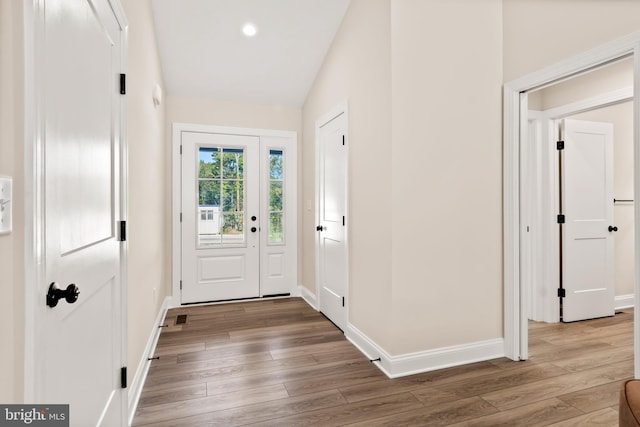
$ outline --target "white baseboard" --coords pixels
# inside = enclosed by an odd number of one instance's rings
[[[504,340],[501,338],[430,350],[396,356],[392,356],[352,325],[348,325],[346,337],[371,360],[380,358],[380,362],[374,362],[388,377],[394,378],[477,362],[504,357]]]
[[[172,296],[167,296],[164,301],[154,322],[153,327],[132,381],[128,393],[128,406],[129,410],[128,417],[128,425],[132,424],[140,397],[148,372],[150,365],[148,358],[153,356],[161,330],[160,327],[164,321],[166,313],[172,302]]]
[[[307,288],[301,285],[299,287],[298,286],[300,295],[314,310],[318,311],[319,309],[317,304],[317,300],[315,295],[310,292]]]
[[[634,300],[635,302],[634,294],[627,294],[629,295],[625,295],[615,296],[615,310],[634,307],[635,303]]]

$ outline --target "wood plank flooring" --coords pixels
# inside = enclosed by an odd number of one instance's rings
[[[566,324],[530,323],[530,361],[514,362],[504,358],[390,380],[348,342],[336,327],[299,298],[290,298],[205,306],[183,307],[169,311],[157,347],[158,360],[153,360],[134,420],[133,426],[235,426],[248,425],[271,426],[333,425],[368,426],[543,426],[617,426],[619,388],[622,381],[633,376],[633,310],[625,310],[613,317]],[[187,314],[186,324],[176,325],[177,315]]]

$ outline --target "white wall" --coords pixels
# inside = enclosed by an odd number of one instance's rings
[[[11,0],[0,0],[0,175],[13,176],[13,233],[6,235],[0,235],[0,320],[0,378],[0,403],[18,403],[23,401],[24,317],[24,274],[22,266],[24,261],[24,181],[23,138],[24,109],[23,24],[23,3]]]
[[[151,332],[156,325],[153,324],[164,298],[170,293],[170,238],[169,215],[170,201],[166,193],[170,171],[168,164],[165,137],[165,105],[155,108],[152,99],[154,85],[164,86],[156,43],[150,0],[122,0],[129,25],[128,33],[127,108],[127,123],[129,156],[128,233],[128,345],[129,380],[133,378],[138,363],[144,356],[143,351]]]

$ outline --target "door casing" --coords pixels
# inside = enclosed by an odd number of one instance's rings
[[[638,104],[640,93],[640,32],[627,36],[603,45],[512,81],[504,85],[503,191],[504,197],[504,328],[505,356],[514,360],[525,360],[528,356],[528,337],[526,301],[527,291],[521,287],[521,232],[523,226],[521,204],[520,186],[522,138],[528,124],[526,92],[543,87],[617,60],[633,56],[634,62],[634,199],[640,200],[640,120]],[[640,229],[636,228],[634,237],[635,247],[635,308],[640,297]],[[635,378],[640,377],[640,318],[634,318],[634,354]],[[635,210],[634,222],[640,225],[640,210]]]
[[[182,184],[181,173],[181,132],[195,132],[255,136],[268,140],[276,138],[288,138],[296,141],[293,145],[297,145],[297,131],[286,131],[246,128],[227,127],[210,125],[203,125],[184,123],[173,123],[172,128],[172,216],[171,220],[172,228],[172,294],[170,306],[177,307],[181,305],[181,297],[180,282],[182,275],[181,225],[180,221]],[[296,214],[288,220],[287,233],[293,236],[291,243],[296,258],[291,261],[292,274],[297,278],[298,223],[297,216],[298,206],[296,201]],[[296,176],[287,183],[289,194],[297,195],[297,166],[296,168]],[[292,283],[289,292],[291,296],[300,296],[300,291],[296,283]],[[297,149],[290,156],[298,164]]]

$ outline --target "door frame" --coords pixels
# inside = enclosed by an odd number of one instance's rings
[[[35,402],[42,375],[42,363],[39,343],[41,334],[40,320],[38,314],[38,307],[44,304],[44,298],[39,285],[45,282],[45,226],[44,137],[44,114],[45,102],[42,91],[43,71],[42,63],[45,53],[43,48],[44,22],[44,1],[29,1],[24,3],[24,188],[24,213],[25,217],[24,234],[24,371],[23,394],[25,402]],[[126,221],[128,210],[128,169],[127,110],[126,96],[121,96],[120,101],[120,140],[119,153],[120,169],[118,177],[120,211],[116,213],[117,220]],[[126,241],[120,243],[121,325],[121,359],[123,366],[127,366],[127,332],[128,328],[127,309],[127,267],[128,245]],[[121,72],[126,74],[127,66],[128,36],[128,22],[120,0],[107,0],[121,29]],[[128,390],[121,394],[124,426],[129,416]]]
[[[267,137],[294,138],[297,151],[297,132],[293,131],[272,130],[249,128],[229,127],[213,125],[204,125],[185,123],[172,123],[172,216],[171,220],[172,228],[172,292],[170,307],[181,307],[181,292],[180,283],[182,275],[182,230],[180,217],[181,213],[182,190],[181,167],[181,132],[194,132]],[[297,278],[298,272],[297,250],[298,238],[297,213],[299,203],[296,199],[295,207],[296,214],[292,219],[291,228],[297,234],[290,240],[297,258],[292,260],[293,265],[296,271],[295,275]],[[295,196],[298,197],[297,186],[297,166],[296,169],[296,176],[287,184]],[[290,288],[290,296],[299,296],[300,292],[295,279]],[[298,159],[296,151],[292,157],[297,165]],[[262,174],[259,182],[262,187]],[[261,253],[262,251],[262,239],[261,241]]]
[[[345,207],[345,215],[347,219],[345,222],[344,240],[346,255],[345,265],[346,265],[346,274],[345,293],[347,300],[345,307],[346,326],[344,332],[347,336],[350,328],[349,314],[350,300],[350,291],[349,231],[350,226],[349,199],[349,155],[350,151],[349,146],[349,106],[347,99],[331,109],[317,120],[315,124],[315,158],[314,162],[315,172],[314,200],[315,204],[314,217],[314,230],[316,225],[320,223],[320,215],[318,209],[320,197],[320,166],[319,162],[320,152],[320,129],[329,122],[343,114],[346,122],[345,137],[347,141],[345,154],[346,158]],[[321,289],[319,265],[320,265],[320,236],[318,232],[314,231],[314,242],[315,280],[316,284],[315,288],[316,298],[315,305],[317,310],[320,311],[321,305]]]
[[[538,89],[597,67],[633,55],[634,61],[634,198],[640,201],[640,112],[638,105],[640,94],[640,31],[600,46],[504,84],[503,192],[504,196],[504,328],[505,356],[513,360],[525,360],[528,356],[528,331],[526,301],[527,292],[521,287],[521,232],[524,225],[521,220],[521,206],[520,183],[521,163],[523,159],[520,154],[522,141],[525,137],[528,111],[527,91]],[[638,306],[640,295],[640,226],[635,231],[635,292],[634,307]],[[634,355],[635,377],[640,377],[640,317],[634,316]],[[634,218],[635,224],[640,224],[640,210],[635,210]]]
[[[557,261],[559,256],[559,230],[554,219],[560,209],[558,205],[558,178],[557,151],[551,142],[555,140],[554,131],[554,122],[570,116],[627,102],[633,100],[633,87],[627,87],[543,111],[528,111],[529,123],[535,123],[539,130],[532,142],[530,133],[526,143],[535,154],[522,164],[521,176],[523,187],[526,179],[530,182],[532,193],[531,197],[524,197],[523,203],[525,212],[523,218],[529,218],[524,224],[532,224],[532,231],[529,236],[532,240],[529,247],[523,242],[522,253],[530,249],[530,258],[523,257],[521,261],[522,269],[544,279],[528,281],[525,273],[521,276],[523,289],[531,287],[527,293],[529,300],[529,315],[532,320],[553,323],[559,322],[559,300],[556,296],[556,290],[559,286],[559,265]],[[534,207],[538,207],[537,211],[530,210]]]

